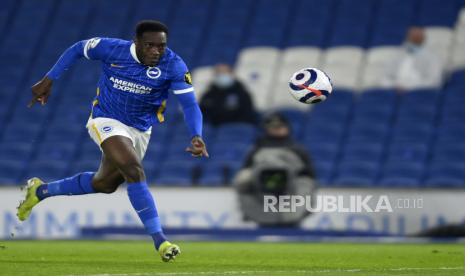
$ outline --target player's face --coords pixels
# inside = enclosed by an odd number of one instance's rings
[[[135,44],[136,46],[136,52],[137,56],[141,62],[145,65],[153,67],[153,66],[157,65],[166,48],[167,40],[166,33],[162,32],[144,32],[141,37],[136,38]]]

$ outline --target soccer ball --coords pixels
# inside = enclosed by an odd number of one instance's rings
[[[331,94],[332,90],[332,84],[330,79],[327,74],[320,70],[315,68],[304,68],[294,73],[289,81],[289,91],[292,96],[297,100],[303,103],[308,104],[313,104],[321,102],[327,99],[327,97]]]

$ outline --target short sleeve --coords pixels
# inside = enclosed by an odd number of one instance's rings
[[[195,91],[192,84],[192,78],[190,73],[185,63],[180,57],[176,56],[174,61],[171,79],[170,90],[172,90],[174,94],[182,94]]]

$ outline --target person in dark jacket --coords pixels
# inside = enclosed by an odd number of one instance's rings
[[[314,171],[309,156],[303,148],[291,138],[291,128],[285,117],[277,113],[266,117],[263,123],[264,135],[258,139],[246,158],[243,167],[234,178],[234,185],[238,194],[239,203],[244,219],[253,221],[264,227],[296,227],[309,213],[304,206],[297,208],[295,212],[283,213],[264,212],[264,196],[271,196],[278,197],[283,195],[298,196],[313,196],[317,185],[315,180]]]
[[[200,107],[204,115],[205,122],[217,126],[226,123],[244,122],[245,123],[256,124],[257,116],[250,94],[245,87],[234,75],[231,67],[226,64],[219,64],[215,66],[215,76],[213,82],[200,100]]]

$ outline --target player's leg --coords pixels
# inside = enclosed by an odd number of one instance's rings
[[[124,178],[116,167],[103,155],[99,169],[96,173],[92,172],[82,172],[70,177],[48,183],[44,183],[38,178],[33,178],[29,179],[26,188],[26,197],[20,204],[18,208],[18,218],[22,221],[26,220],[29,216],[33,207],[46,198],[55,196],[64,195],[70,196],[73,195],[79,195],[102,192],[103,193],[111,193],[115,191],[118,186],[124,182]]]
[[[117,167],[113,163],[110,159],[105,156],[105,154],[102,154],[102,159],[98,170],[95,174],[92,180],[92,185],[95,191],[102,193],[113,193],[125,180],[123,176]]]
[[[128,196],[133,207],[144,225],[147,232],[152,238],[155,244],[155,248],[159,251],[163,261],[168,261],[175,258],[180,252],[179,247],[167,241],[162,229],[156,206],[147,184],[143,167],[141,161],[141,157],[137,154],[132,140],[124,136],[112,136],[104,141],[101,145],[104,154],[119,170],[124,177],[128,185],[127,190]]]

